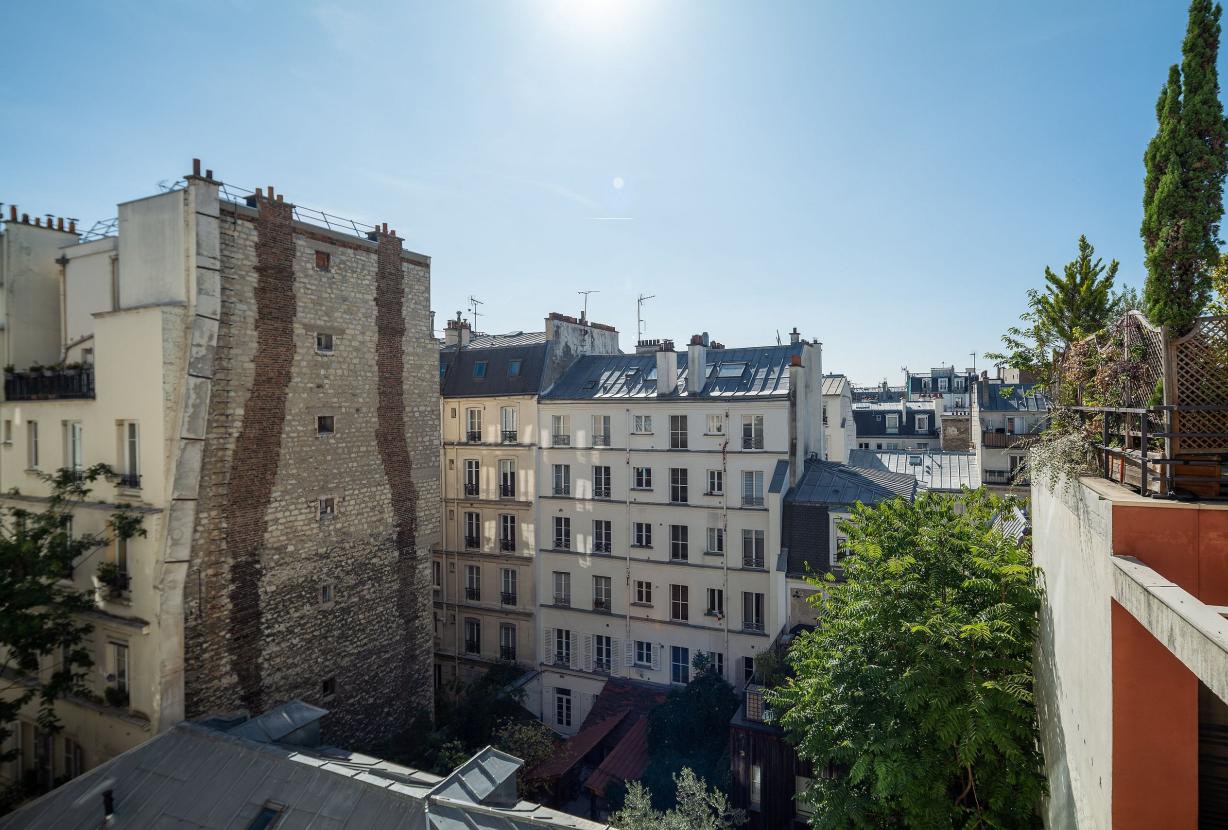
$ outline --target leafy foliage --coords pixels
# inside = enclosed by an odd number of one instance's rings
[[[1228,255],[1221,256],[1211,275],[1211,284],[1215,295],[1207,307],[1207,312],[1214,315],[1228,315]]]
[[[675,785],[674,800],[677,806],[663,813],[653,808],[653,794],[639,782],[628,782],[625,806],[611,817],[611,825],[624,830],[733,830],[747,822],[745,811],[731,807],[724,793],[716,789],[708,790],[705,781],[688,768],[683,768],[673,779]]]
[[[977,490],[955,497],[923,492],[913,503],[897,499],[872,508],[858,505],[845,525],[850,553],[844,561],[846,581],[818,583],[824,589],[811,599],[820,612],[821,626],[797,638],[789,653],[796,675],[768,695],[799,755],[820,769],[832,765],[843,773],[832,779],[816,779],[805,796],[814,806],[813,826],[820,828],[900,826],[917,827],[1037,827],[1035,807],[1046,788],[1033,698],[1032,655],[1041,597],[1028,550],[992,529],[993,518],[1012,503]]]
[[[530,770],[553,755],[559,746],[558,736],[548,727],[540,721],[530,719],[518,720],[508,718],[496,729],[493,738],[494,746],[519,758],[524,761],[524,769]],[[518,778],[518,790],[521,797],[527,799],[540,797],[541,793],[534,788],[533,783],[523,775]]]
[[[657,807],[663,809],[673,806],[673,780],[686,768],[693,770],[697,775],[724,788],[731,774],[728,756],[728,724],[739,703],[731,685],[712,668],[705,657],[695,659],[695,675],[689,684],[671,690],[664,704],[653,709],[649,715],[648,738],[650,759],[642,779],[653,795]]]
[[[1177,335],[1188,331],[1209,300],[1211,270],[1219,260],[1218,248],[1224,179],[1228,169],[1228,126],[1221,106],[1216,63],[1219,43],[1221,7],[1210,0],[1192,0],[1181,66],[1173,65],[1156,105],[1158,128],[1145,153],[1144,216],[1140,231],[1144,241],[1148,274],[1144,294],[1146,314],[1153,323],[1167,326]]]
[[[74,508],[88,498],[93,482],[112,474],[107,465],[97,465],[80,472],[65,470],[41,477],[51,486],[51,495],[40,511],[11,506],[0,508],[4,519],[0,532],[0,667],[0,743],[12,735],[19,712],[36,698],[39,702],[38,723],[44,731],[55,732],[62,728],[54,707],[56,701],[66,696],[94,697],[85,680],[93,663],[84,641],[93,629],[79,614],[95,608],[94,592],[78,590],[70,582],[75,566],[118,539],[145,535],[140,516],[122,508],[111,516],[108,531],[100,534],[72,534],[71,519]],[[14,759],[16,750],[0,753],[0,762]]]

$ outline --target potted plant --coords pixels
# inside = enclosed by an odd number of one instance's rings
[[[129,584],[129,578],[127,572],[121,572],[115,562],[105,561],[100,563],[97,569],[96,576],[99,586],[106,588],[109,598],[114,599],[121,598],[127,591]]]
[[[104,699],[107,704],[114,707],[125,708],[129,705],[129,694],[127,690],[121,689],[115,686],[107,686],[104,693]]]

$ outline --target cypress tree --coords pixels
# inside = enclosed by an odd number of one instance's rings
[[[1166,325],[1176,334],[1187,332],[1210,298],[1210,272],[1219,260],[1219,235],[1224,180],[1228,167],[1228,127],[1220,100],[1216,60],[1219,45],[1221,6],[1208,0],[1192,0],[1181,68],[1172,66],[1156,106],[1158,128],[1144,155],[1146,175],[1141,235],[1145,243],[1147,272],[1144,295],[1145,310],[1153,323]]]

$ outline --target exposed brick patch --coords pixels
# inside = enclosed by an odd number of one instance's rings
[[[294,324],[296,305],[294,286],[294,246],[291,204],[261,199],[256,226],[256,344],[253,382],[235,443],[234,462],[230,471],[225,508],[225,544],[230,560],[229,654],[244,705],[256,711],[262,711],[261,637],[261,556],[266,530],[266,517],[278,469],[287,398],[295,349]]]
[[[417,641],[415,627],[421,624],[422,607],[430,596],[418,579],[420,569],[416,546],[418,493],[412,479],[412,467],[405,421],[404,380],[405,370],[405,281],[401,263],[402,241],[397,237],[380,233],[378,240],[376,303],[378,396],[376,442],[390,491],[397,552],[397,609],[403,629],[401,666],[405,688],[413,688],[421,681],[414,673],[420,670],[424,656],[415,654]]]

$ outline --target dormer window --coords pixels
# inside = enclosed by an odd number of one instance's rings
[[[730,363],[721,363],[716,373],[718,378],[741,378],[749,364],[746,362],[730,362]]]
[[[522,359],[514,359],[509,361],[508,368],[508,377],[512,378],[520,376],[522,364]]]
[[[477,361],[474,363],[473,376],[476,379],[485,379],[487,368],[487,361]]]

